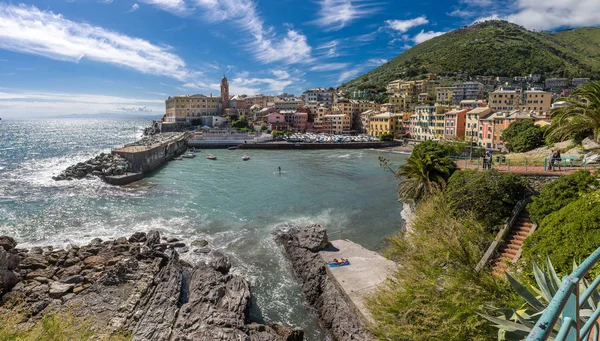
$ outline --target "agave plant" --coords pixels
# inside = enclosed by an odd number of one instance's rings
[[[480,313],[476,313],[491,322],[498,328],[498,341],[508,341],[525,340],[539,318],[562,284],[548,256],[546,256],[546,266],[544,270],[540,269],[537,264],[533,261],[533,269],[537,287],[531,286],[532,292],[508,273],[505,274],[510,284],[526,303],[518,309],[495,309],[502,314],[496,317]],[[580,317],[584,324],[597,307],[600,302],[600,295],[596,289],[586,303],[580,308]],[[589,282],[585,279],[580,281],[580,292],[584,292],[589,287]],[[562,323],[560,316],[558,321],[554,327],[554,331],[551,337],[554,338],[558,332]],[[578,266],[574,261],[573,267],[574,271]]]

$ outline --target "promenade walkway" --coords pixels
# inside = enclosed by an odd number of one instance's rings
[[[329,247],[319,252],[321,257],[326,262],[330,262],[335,258],[339,259],[346,258],[350,261],[350,266],[336,267],[334,268],[328,267],[328,273],[338,287],[349,299],[356,309],[368,323],[372,323],[373,319],[365,305],[365,296],[373,293],[377,287],[383,283],[388,276],[393,272],[397,265],[376,252],[367,249],[359,245],[348,240],[334,240]]]
[[[499,163],[497,162],[493,163],[491,167],[501,172],[508,172],[526,175],[555,176],[572,174],[580,170],[588,170],[592,172],[600,168],[600,165],[586,165],[581,162],[577,163],[572,162],[568,163],[562,163],[560,167],[555,167],[551,170],[548,164],[544,164],[544,162],[529,162],[526,160],[509,160]],[[455,160],[458,168],[462,170],[468,169],[472,169],[480,171],[484,170],[481,160],[457,159],[459,160]]]

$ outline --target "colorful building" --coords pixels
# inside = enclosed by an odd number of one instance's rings
[[[465,137],[466,117],[467,109],[460,110],[456,110],[450,111],[445,113],[444,118],[444,138],[448,140],[455,139],[460,139]]]
[[[388,112],[374,115],[370,118],[369,129],[369,135],[374,136],[378,136],[381,134],[388,134],[386,133],[396,134],[400,127],[401,126],[398,121],[402,119],[402,116],[393,113]]]
[[[466,115],[466,119],[465,140],[473,143],[479,145],[479,125],[480,119],[490,114],[492,109],[489,107],[479,107],[468,111]]]
[[[329,115],[324,115],[322,123],[323,130],[327,133],[332,134],[340,134],[349,133],[351,129],[351,116],[346,114],[327,114]]]

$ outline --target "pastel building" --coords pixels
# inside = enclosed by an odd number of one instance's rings
[[[484,88],[483,84],[476,82],[466,82],[464,83],[458,84],[453,87],[453,92],[452,99],[454,104],[457,105],[464,100],[477,100],[483,98]]]
[[[468,111],[466,115],[466,120],[465,137],[466,141],[479,145],[479,125],[480,119],[490,114],[491,112],[491,107],[479,107]]]
[[[289,126],[288,122],[285,120],[285,116],[283,114],[276,112],[274,112],[267,115],[266,114],[267,125],[271,131],[283,131],[288,130]]]
[[[324,115],[322,123],[323,129],[326,133],[333,134],[343,134],[349,132],[351,129],[351,116],[344,114],[327,114],[329,115]]]
[[[450,104],[452,103],[453,93],[453,87],[438,87],[436,88],[435,89],[435,97],[436,103],[443,104]]]
[[[374,136],[378,136],[381,134],[385,134],[389,133],[394,134],[399,130],[400,126],[398,123],[398,119],[402,117],[390,112],[384,113],[375,115],[370,118],[369,135]]]
[[[464,138],[465,134],[466,121],[466,117],[467,109],[458,110],[450,111],[445,113],[444,138],[449,139]]]

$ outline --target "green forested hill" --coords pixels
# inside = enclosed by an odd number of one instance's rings
[[[600,78],[600,28],[582,28],[557,32],[533,32],[509,22],[496,20],[480,23],[452,31],[424,42],[404,52],[387,63],[341,86],[347,89],[364,89],[369,88],[382,89],[386,83],[396,79],[408,79],[431,73],[450,76],[457,73],[464,73],[472,75],[505,76],[522,76],[532,73],[541,73],[547,75],[570,77],[585,77]]]

